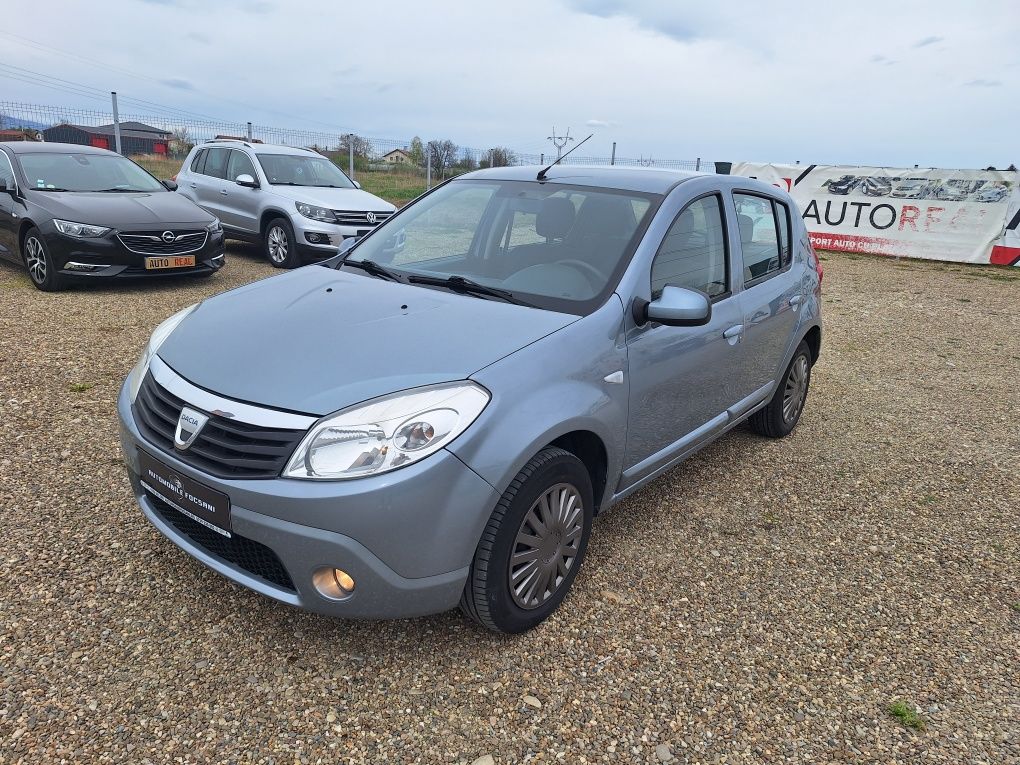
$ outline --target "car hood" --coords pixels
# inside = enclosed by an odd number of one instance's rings
[[[178,373],[196,385],[235,400],[312,415],[324,415],[377,396],[419,386],[464,379],[484,367],[578,320],[576,316],[378,279],[374,277],[313,265],[258,282],[205,301],[174,330],[157,354]]]
[[[302,202],[332,209],[356,211],[390,212],[397,210],[395,206],[361,189],[345,189],[296,186],[271,185],[270,188],[273,193],[296,202]]]
[[[173,227],[204,227],[215,220],[214,216],[203,210],[181,194],[169,192],[132,193],[72,192],[44,192],[29,190],[27,194],[31,201],[49,212],[56,218],[126,230],[143,230]]]

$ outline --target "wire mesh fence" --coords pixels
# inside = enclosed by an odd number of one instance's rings
[[[453,169],[466,170],[489,166],[541,164],[554,161],[555,153],[525,153],[501,146],[482,149],[458,145],[448,139],[397,139],[340,132],[317,131],[265,125],[244,121],[214,121],[192,118],[185,113],[175,114],[167,107],[164,114],[118,114],[123,154],[157,154],[181,160],[194,144],[217,138],[227,138],[312,148],[335,158],[340,165],[353,153],[357,166],[378,165],[425,167],[425,155],[433,154],[433,167],[441,176]],[[116,134],[113,111],[0,101],[0,131],[5,132],[1,139],[56,140],[115,149]],[[698,160],[681,160],[595,156],[587,154],[573,154],[563,160],[564,164],[617,165],[642,166],[681,170],[699,169],[709,164]]]

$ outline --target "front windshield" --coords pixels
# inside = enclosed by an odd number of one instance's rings
[[[462,180],[450,182],[391,219],[350,252],[350,261],[374,261],[413,281],[415,276],[462,277],[482,285],[507,291],[533,305],[574,313],[585,313],[597,307],[616,284],[660,200],[660,195],[562,184],[513,181]]]
[[[110,154],[38,152],[19,155],[19,160],[27,181],[27,187],[38,191],[109,192],[149,192],[166,191],[165,187],[151,175],[127,158]]]
[[[312,154],[306,155],[257,154],[257,157],[270,184],[316,187],[355,188],[350,179],[327,158]]]

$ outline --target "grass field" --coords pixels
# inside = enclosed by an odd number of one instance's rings
[[[396,205],[401,206],[426,191],[425,177],[420,173],[391,171],[383,172],[361,171],[356,173],[355,178],[361,185],[363,189]],[[183,160],[169,158],[158,155],[138,155],[130,158],[158,178],[167,179],[176,175],[180,170]]]

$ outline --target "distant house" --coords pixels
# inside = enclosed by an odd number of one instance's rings
[[[412,160],[409,154],[402,149],[394,149],[382,156],[383,161],[390,164],[412,164]]]
[[[120,124],[122,154],[126,155],[147,154],[167,154],[171,137],[171,132],[134,121],[125,121]],[[46,141],[85,145],[112,150],[116,149],[114,125],[86,126],[66,123],[49,127],[42,131]]]
[[[39,130],[24,128],[18,128],[16,129],[4,129],[0,130],[0,141],[39,141],[43,140],[42,134]]]

